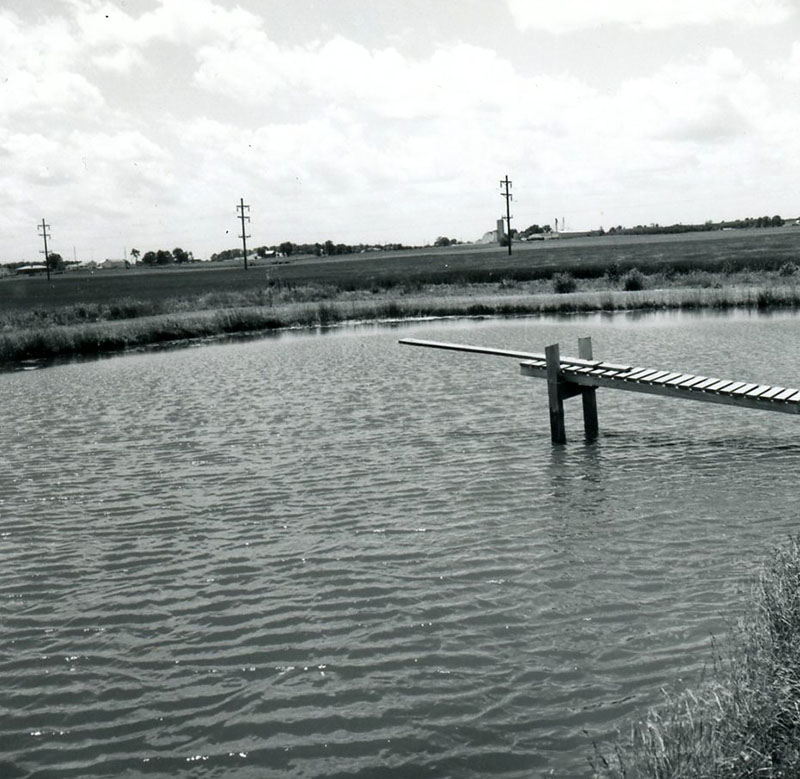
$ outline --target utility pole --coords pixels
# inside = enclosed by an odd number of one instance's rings
[[[507,228],[508,254],[512,254],[511,216],[510,213],[510,201],[514,198],[510,191],[512,184],[507,175],[500,182],[501,189],[501,194],[506,200],[506,214],[505,219]]]
[[[50,281],[50,275],[49,258],[47,244],[47,240],[49,236],[47,232],[50,226],[46,224],[44,219],[42,219],[42,224],[37,226],[37,232],[41,229],[41,236],[44,242],[44,252],[47,277],[48,281]]]
[[[250,207],[249,205],[244,204],[243,198],[240,198],[240,203],[237,208],[242,225],[242,232],[241,236],[243,243],[244,265],[244,269],[248,270],[247,253],[247,248],[246,239],[251,236],[246,234],[245,221],[250,221],[250,217],[246,215],[246,211],[249,211]]]

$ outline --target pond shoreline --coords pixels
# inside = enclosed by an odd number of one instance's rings
[[[599,749],[592,762],[595,779],[621,779],[634,776],[669,776],[681,779],[703,776],[730,777],[795,777],[800,766],[800,749],[796,740],[800,725],[800,670],[796,650],[800,627],[800,538],[794,536],[767,556],[756,578],[745,613],[738,621],[731,621],[731,633],[721,645],[716,645],[710,675],[699,687],[676,694],[664,693],[664,703],[650,710],[644,718],[633,723],[629,737],[617,740],[614,750],[605,756]]]
[[[332,326],[428,319],[536,316],[646,311],[735,310],[780,310],[800,308],[800,290],[793,280],[783,282],[718,284],[699,287],[673,286],[627,291],[597,285],[584,291],[560,293],[521,288],[497,289],[496,285],[478,285],[432,290],[425,294],[344,294],[331,298],[300,301],[270,301],[261,305],[238,305],[202,310],[179,310],[169,313],[99,321],[71,321],[64,315],[43,316],[42,324],[30,327],[31,317],[22,327],[12,322],[0,325],[0,369],[21,369],[28,363],[107,355],[137,350],[173,347],[234,336],[256,335],[287,330],[326,328]]]
[[[642,721],[643,758],[699,753],[692,722],[703,735],[733,719],[715,703],[734,690],[717,677],[706,691],[714,635],[727,659],[729,624],[743,610],[748,584],[763,555],[795,528],[790,505],[799,448],[797,430],[784,418],[678,403],[602,402],[602,433],[595,443],[552,449],[542,387],[507,378],[505,363],[477,377],[469,360],[418,359],[396,343],[404,335],[535,350],[552,340],[567,345],[589,334],[609,357],[634,357],[646,366],[666,352],[675,367],[701,364],[723,376],[737,375],[744,358],[756,374],[782,358],[789,386],[800,386],[796,310],[700,309],[501,318],[351,324],[242,337],[229,345],[207,338],[175,352],[139,350],[120,360],[107,356],[5,378],[7,414],[15,423],[7,438],[5,513],[12,602],[9,640],[29,648],[7,671],[13,717],[3,727],[12,770],[46,770],[55,749],[84,773],[101,758],[135,774],[146,757],[159,771],[176,773],[193,754],[208,753],[211,771],[242,770],[229,756],[248,749],[254,772],[286,772],[284,721],[298,722],[292,758],[298,772],[378,773],[390,760],[410,773],[587,776],[587,759],[636,775],[637,754],[626,751],[627,734]],[[684,690],[718,708],[662,709],[660,688],[673,700]],[[99,747],[88,737],[111,718],[120,725]],[[186,749],[161,742],[164,730],[154,706]],[[764,736],[784,717],[765,707]],[[102,691],[102,701],[87,708],[86,686]],[[201,624],[204,640],[186,646]],[[687,729],[672,735],[672,716]],[[63,721],[82,724],[58,733]]]

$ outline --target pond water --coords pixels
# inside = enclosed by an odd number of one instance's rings
[[[603,390],[598,391],[601,438],[591,445],[582,441],[580,400],[567,401],[567,446],[551,447],[545,382],[520,376],[515,360],[400,347],[398,337],[428,338],[534,351],[559,340],[563,354],[576,354],[578,336],[592,335],[596,354],[609,360],[800,387],[800,319],[794,316],[647,315],[418,324],[280,337],[72,364],[0,376],[4,422],[0,485],[0,690],[0,774],[4,777],[473,777],[588,776],[593,739],[602,744],[660,700],[661,686],[694,684],[711,657],[710,642],[744,606],[752,573],[770,549],[796,530],[800,418]]]

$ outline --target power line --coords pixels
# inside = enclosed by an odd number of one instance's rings
[[[44,248],[43,252],[45,257],[45,263],[48,282],[50,280],[50,268],[48,252],[47,241],[49,237],[48,230],[50,226],[46,224],[44,219],[42,219],[42,224],[37,226],[37,233],[41,228],[41,236],[44,242]]]
[[[251,206],[244,204],[243,198],[240,198],[240,203],[237,208],[242,225],[242,232],[241,236],[243,244],[244,264],[244,269],[248,270],[247,253],[247,247],[246,240],[250,235],[246,234],[245,221],[250,221],[250,217],[244,213],[249,210]]]
[[[512,184],[507,175],[500,182],[500,186],[505,189],[500,193],[506,200],[506,216],[504,217],[507,227],[508,255],[512,254],[511,216],[510,213],[510,201],[514,198],[510,191]]]

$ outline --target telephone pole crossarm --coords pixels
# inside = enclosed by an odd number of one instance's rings
[[[244,265],[244,269],[248,270],[247,253],[247,246],[246,239],[251,237],[246,231],[245,221],[250,222],[250,217],[245,213],[250,210],[250,206],[244,203],[243,198],[240,198],[240,204],[236,206],[238,213],[238,217],[241,221],[242,227],[242,232],[239,237],[242,239],[243,245]]]

